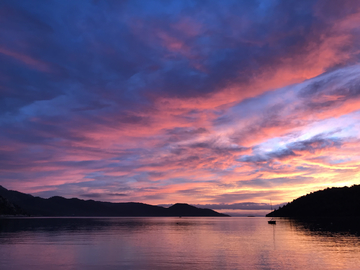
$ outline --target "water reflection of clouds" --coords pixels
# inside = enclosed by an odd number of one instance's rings
[[[32,265],[42,270],[59,267],[74,269],[168,269],[256,269],[353,269],[357,265],[360,252],[359,238],[346,234],[318,234],[304,228],[303,224],[285,219],[279,219],[275,226],[268,225],[266,218],[180,218],[73,218],[0,220],[0,259],[2,263],[2,269],[23,269]]]

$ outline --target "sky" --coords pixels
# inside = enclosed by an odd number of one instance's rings
[[[159,205],[169,205],[180,202],[212,208],[221,212],[263,214],[269,212],[269,200],[276,206],[311,192],[329,187],[360,184],[360,1],[348,0],[276,0],[230,1],[186,0],[182,1],[148,0],[117,1],[113,0],[33,1],[3,0],[0,4],[0,183],[3,187],[46,198],[57,196],[115,202],[140,202]]]

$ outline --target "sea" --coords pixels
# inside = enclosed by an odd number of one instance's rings
[[[277,225],[268,224],[268,217],[166,217],[132,218],[120,217],[117,218],[0,218],[0,269],[34,269],[38,270],[61,269],[105,269],[162,269],[166,270],[185,269],[195,269],[199,270],[216,269],[360,269],[360,234],[348,231],[332,231],[310,226],[298,221],[287,219],[277,219]]]

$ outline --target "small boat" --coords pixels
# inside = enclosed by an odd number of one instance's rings
[[[268,224],[276,224],[276,220],[275,220],[272,219],[268,221]]]
[[[271,224],[276,225],[276,219],[275,221],[273,217],[272,219],[268,221],[268,224]],[[271,210],[272,212],[272,204],[270,199]]]

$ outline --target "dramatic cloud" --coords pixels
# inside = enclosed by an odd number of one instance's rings
[[[39,1],[2,1],[0,8],[0,184],[9,188],[47,197],[56,195],[114,201],[137,201],[156,204],[183,202],[202,205],[230,205],[239,206],[249,202],[268,207],[270,197],[276,205],[289,201],[305,193],[329,186],[351,185],[358,182],[360,159],[359,153],[360,115],[360,4],[356,1],[324,1],[320,0],[298,1],[144,1]],[[266,210],[245,208],[235,208],[245,210]]]

